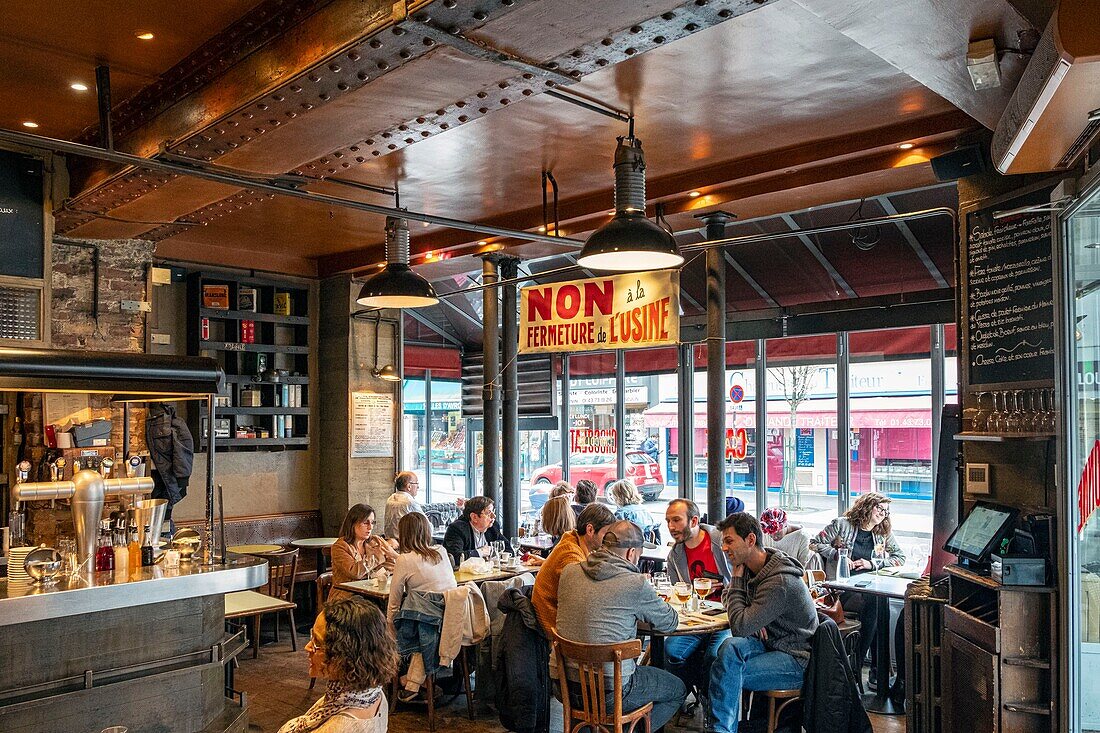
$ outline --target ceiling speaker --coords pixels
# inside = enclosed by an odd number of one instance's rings
[[[950,181],[989,171],[991,168],[982,146],[978,144],[970,144],[958,148],[950,152],[932,158],[930,162],[936,179],[940,181]]]

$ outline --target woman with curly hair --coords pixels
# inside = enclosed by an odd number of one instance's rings
[[[889,498],[880,493],[870,492],[859,497],[842,517],[836,518],[811,541],[811,549],[821,555],[825,562],[827,577],[835,578],[841,549],[848,551],[851,574],[874,571],[886,566],[900,566],[905,564],[905,557],[893,534],[889,516]],[[848,592],[841,594],[840,600],[845,612],[857,613],[862,624],[858,659],[862,660],[872,645],[877,626],[876,604],[888,602],[883,598]],[[869,685],[874,686],[876,680],[871,679]]]
[[[354,597],[327,603],[322,616],[323,622],[315,625],[312,637],[306,648],[309,654],[311,675],[329,678],[328,690],[305,714],[289,721],[279,729],[279,733],[385,733],[388,726],[388,707],[383,687],[398,671],[398,657],[394,640],[387,628],[383,615],[374,604],[362,598]]]
[[[555,547],[564,534],[576,528],[575,516],[570,503],[571,494],[563,495],[548,500],[541,510],[541,524],[544,531],[552,536]]]

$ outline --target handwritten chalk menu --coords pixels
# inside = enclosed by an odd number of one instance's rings
[[[394,403],[392,395],[366,392],[351,392],[351,457],[389,457],[393,455],[393,425]]]
[[[970,213],[967,218],[967,338],[970,385],[978,385],[1053,379],[1054,373],[1054,345],[1051,216],[1049,212],[1028,213],[994,220],[991,208]],[[1045,189],[999,204],[994,209],[1003,211],[1049,202],[1049,189]]]

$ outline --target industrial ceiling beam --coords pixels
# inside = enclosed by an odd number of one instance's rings
[[[844,292],[847,297],[852,298],[858,297],[856,293],[811,238],[802,232],[795,220],[788,214],[782,214],[779,218],[789,227],[792,232],[813,256],[834,281]]]
[[[905,221],[899,221],[896,225],[900,233],[928,271],[939,287],[944,288],[949,287],[949,283],[932,260],[911,229]],[[888,215],[895,215],[899,213],[887,194],[874,198]]]

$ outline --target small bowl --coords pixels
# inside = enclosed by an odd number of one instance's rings
[[[28,553],[24,561],[24,568],[33,581],[44,585],[54,583],[61,571],[63,562],[60,552],[53,548],[42,546]]]
[[[185,527],[178,530],[173,537],[171,546],[180,553],[180,560],[186,562],[191,560],[193,554],[198,551],[202,541],[201,537],[197,531],[193,529]]]

